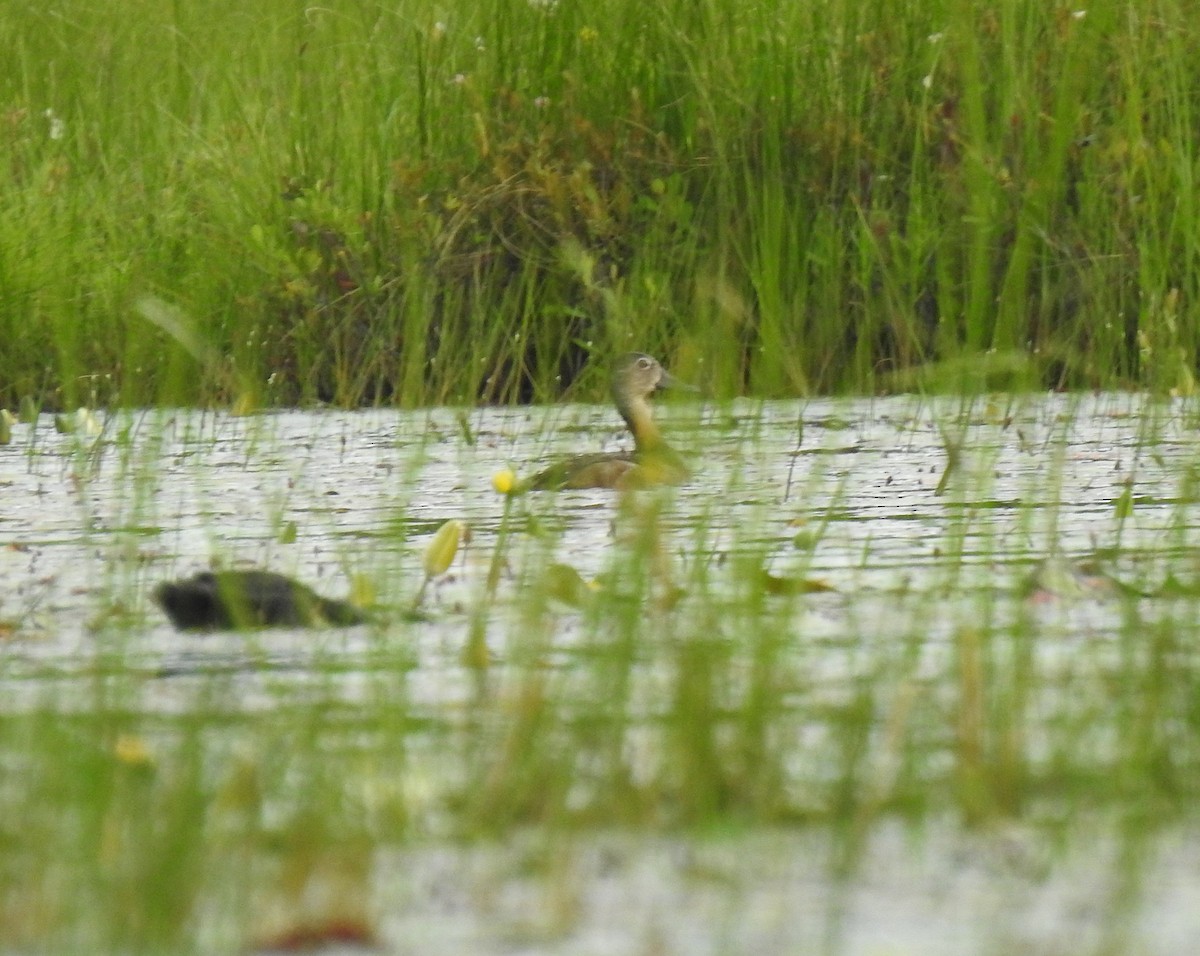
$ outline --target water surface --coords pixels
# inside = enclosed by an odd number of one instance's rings
[[[523,843],[470,847],[439,839],[439,794],[470,775],[462,756],[447,752],[481,686],[462,654],[502,527],[512,535],[486,635],[496,685],[521,654],[530,624],[519,609],[530,568],[565,562],[589,579],[610,571],[628,517],[611,491],[576,491],[506,500],[491,490],[491,474],[505,465],[527,474],[554,455],[624,446],[619,421],[602,405],[564,408],[280,413],[240,418],[214,412],[162,411],[111,415],[100,436],[58,435],[45,417],[0,450],[0,561],[3,713],[124,711],[165,717],[221,713],[237,719],[222,732],[253,739],[254,718],[317,706],[327,711],[329,747],[358,746],[374,732],[362,716],[401,697],[407,716],[434,728],[411,739],[428,839],[379,851],[373,893],[386,946],[420,939],[419,952],[917,953],[1118,951],[1177,954],[1199,932],[1193,828],[1181,825],[1155,834],[1134,882],[1125,879],[1120,826],[1064,820],[1057,849],[1031,826],[972,834],[940,814],[913,828],[893,820],[866,832],[845,863],[846,842],[822,827],[759,831],[701,840],[599,833],[570,839],[549,879],[522,875]],[[662,410],[672,441],[692,455],[695,479],[670,494],[661,517],[681,584],[703,577],[737,607],[745,561],[786,579],[819,581],[830,590],[781,600],[770,621],[787,640],[779,665],[794,683],[795,712],[778,714],[780,739],[796,741],[788,786],[801,803],[806,787],[830,786],[839,732],[818,718],[878,692],[877,740],[908,694],[950,714],[961,706],[964,633],[1019,635],[987,646],[987,667],[1021,655],[1029,678],[1024,746],[1031,761],[1053,762],[1064,723],[1075,726],[1070,739],[1101,768],[1119,759],[1124,745],[1111,700],[1140,650],[1132,635],[1163,627],[1180,667],[1194,667],[1195,605],[1163,585],[1200,579],[1195,557],[1195,413],[1189,406],[1119,394],[1079,397],[672,404]],[[178,635],[148,598],[156,582],[212,566],[269,565],[338,598],[365,579],[379,597],[381,623],[342,630]],[[543,656],[568,709],[603,710],[586,663],[596,635],[581,613],[563,606]],[[430,588],[424,622],[405,615],[422,583],[420,552],[434,530],[452,516],[468,523],[472,537],[449,574]],[[955,752],[942,727],[929,726],[924,767],[868,766],[862,785],[885,787],[899,775],[940,780]],[[1029,579],[1047,558],[1073,564],[1099,553],[1106,587],[1031,590]],[[737,620],[707,619],[685,600],[670,618],[673,638],[739,640]],[[650,728],[665,710],[663,669],[650,649],[630,699]]]

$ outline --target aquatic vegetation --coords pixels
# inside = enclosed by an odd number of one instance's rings
[[[504,468],[495,472],[492,477],[492,484],[493,488],[498,494],[506,495],[520,492],[520,484],[516,474],[512,469]]]
[[[55,430],[61,434],[77,434],[84,438],[95,438],[103,434],[103,426],[91,409],[81,407],[73,414],[60,414],[53,416]]]
[[[424,571],[424,577],[414,602],[414,610],[421,606],[429,583],[447,572],[458,554],[460,546],[469,536],[468,526],[460,519],[449,519],[440,527],[427,544],[422,555],[422,564]]]
[[[516,879],[563,890],[556,848],[589,847],[604,834],[636,843],[614,865],[623,889],[659,839],[707,855],[718,838],[736,856],[757,840],[822,844],[807,882],[856,887],[884,835],[900,831],[910,852],[931,853],[945,885],[956,886],[971,848],[1014,832],[1039,849],[1036,888],[1068,878],[1059,854],[1082,855],[1136,897],[1140,879],[1162,879],[1151,853],[1134,866],[1127,855],[1176,840],[1191,825],[1200,779],[1193,700],[1196,581],[1192,424],[1185,405],[1119,397],[715,404],[666,422],[705,463],[702,480],[627,494],[493,495],[495,461],[540,458],[548,435],[588,448],[612,421],[611,408],[574,406],[472,413],[468,446],[457,410],[235,416],[180,412],[114,415],[86,457],[42,422],[13,424],[3,561],[0,759],[19,769],[0,790],[6,852],[0,855],[0,939],[15,948],[224,951],[291,939],[409,939],[390,902],[438,866],[422,853],[473,854],[531,839],[540,849],[496,875],[452,874],[462,885],[513,893]],[[312,610],[276,627],[179,635],[151,602],[174,567],[218,560],[291,568],[316,591],[275,576],[286,602]],[[382,598],[369,628],[311,628],[333,575]],[[592,918],[598,885],[590,875],[551,921],[567,940]],[[774,869],[745,885],[751,894],[786,885]],[[959,460],[938,495],[950,434]],[[677,894],[696,884],[678,871],[664,878]],[[1089,857],[1098,843],[1115,848],[1117,864]],[[897,850],[892,864],[908,873],[913,859]],[[500,945],[493,927],[478,948]]]

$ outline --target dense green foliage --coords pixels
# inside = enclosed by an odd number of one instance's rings
[[[775,395],[972,383],[958,375],[912,378],[914,368],[969,369],[992,385],[1189,387],[1197,345],[1194,188],[1200,44],[1183,4],[1102,2],[1080,9],[1041,0],[793,3],[489,0],[448,8],[424,2],[262,3],[10,4],[0,28],[0,319],[0,404],[29,396],[48,402],[410,403],[552,397],[578,381],[583,395],[598,384],[587,358],[635,347],[655,351],[724,392]]]

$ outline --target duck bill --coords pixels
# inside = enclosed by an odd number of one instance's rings
[[[683,382],[664,370],[660,379],[655,387],[655,391],[661,391],[669,389],[674,391],[693,392],[697,393],[701,390],[692,384]]]

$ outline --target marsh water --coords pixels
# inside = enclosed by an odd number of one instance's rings
[[[300,703],[322,705],[350,740],[356,717],[402,687],[406,714],[436,723],[454,719],[480,691],[478,669],[464,664],[464,641],[502,532],[511,536],[486,637],[492,672],[499,682],[528,622],[520,611],[523,566],[568,565],[589,581],[610,571],[623,506],[610,491],[583,491],[506,499],[492,490],[492,473],[506,465],[524,475],[553,456],[626,444],[612,411],[599,405],[555,408],[273,413],[244,417],[195,410],[112,414],[98,433],[59,434],[48,417],[14,428],[13,444],[0,448],[0,622],[0,710],[9,715],[48,710],[82,716],[104,708],[160,716],[281,714]],[[948,683],[967,630],[1016,628],[1030,640],[1029,712],[1054,718],[1027,728],[1031,760],[1054,760],[1061,722],[1102,768],[1118,747],[1109,686],[1121,680],[1139,632],[1168,628],[1175,660],[1195,658],[1196,411],[1184,402],[1112,395],[670,404],[662,413],[674,442],[692,455],[694,479],[670,493],[662,519],[684,583],[699,562],[712,586],[738,591],[747,565],[800,589],[773,618],[804,677],[802,716],[782,725],[797,736],[796,779],[818,779],[832,739],[803,715],[838,706],[896,667],[915,693],[953,699],[962,689]],[[409,766],[420,768],[409,812],[424,819],[421,841],[378,849],[370,890],[383,950],[444,953],[1181,953],[1200,939],[1200,844],[1187,817],[1127,846],[1117,804],[1094,820],[1063,814],[1055,846],[1019,819],[969,831],[945,814],[882,821],[850,839],[825,827],[755,827],[700,836],[573,832],[556,852],[552,875],[530,874],[528,836],[460,845],[439,830],[441,788],[464,775],[439,738],[413,730]],[[366,581],[382,623],[342,630],[177,634],[149,598],[155,583],[213,566],[271,566],[338,598]],[[464,520],[471,533],[450,571],[429,584],[419,620],[410,613],[423,579],[421,549],[448,518]],[[570,686],[582,616],[564,604],[545,663]],[[649,665],[638,696],[648,720],[656,713],[656,675]],[[867,776],[887,778],[902,771],[879,764]],[[950,759],[931,744],[931,767]],[[718,625],[736,638],[736,620]]]

